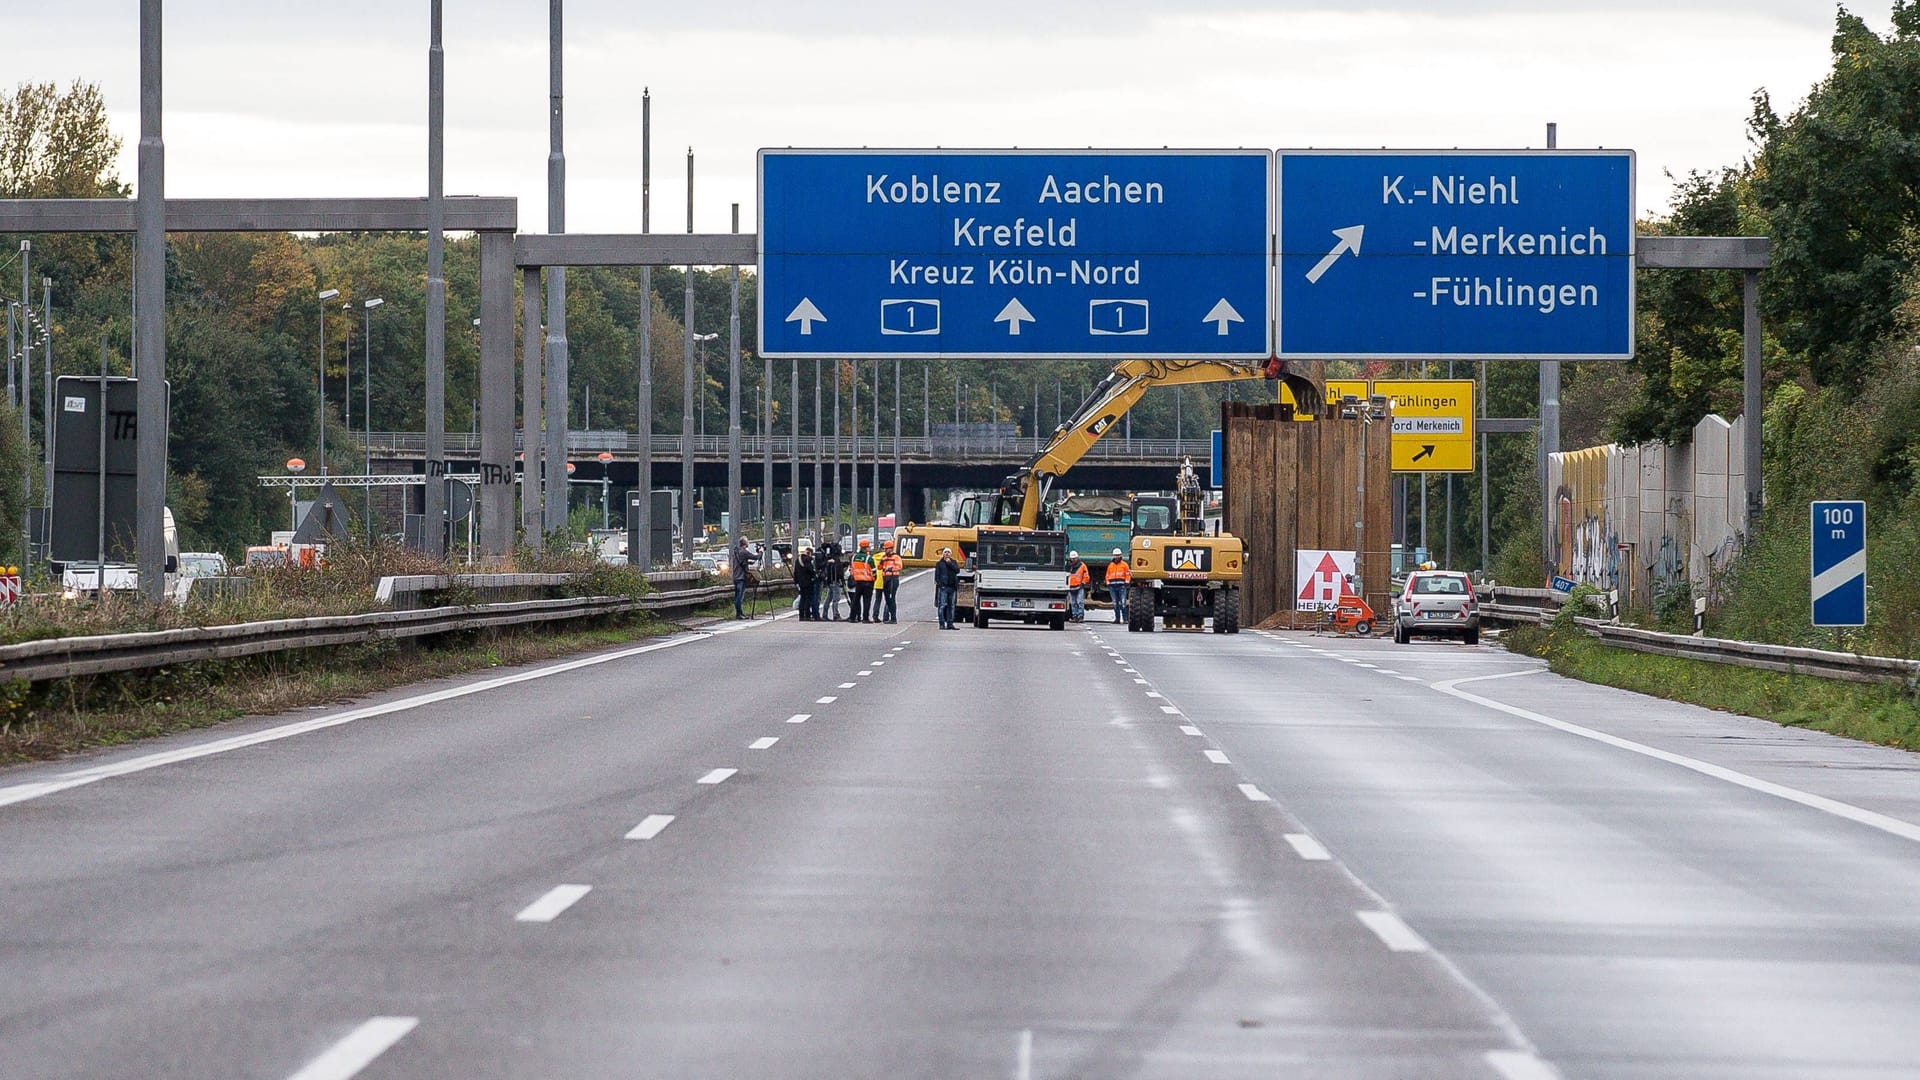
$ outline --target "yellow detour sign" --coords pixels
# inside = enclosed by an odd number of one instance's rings
[[[1369,385],[1366,380],[1352,379],[1329,379],[1325,381],[1324,392],[1326,403],[1337,404],[1344,395],[1352,395],[1364,402],[1370,395]]]
[[[1372,392],[1393,399],[1392,471],[1398,472],[1473,472],[1475,465],[1474,442],[1475,384],[1472,380],[1374,380]]]

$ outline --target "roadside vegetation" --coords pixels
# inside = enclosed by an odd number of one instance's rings
[[[1510,651],[1543,658],[1554,672],[1573,678],[1709,708],[1752,716],[1874,743],[1920,751],[1920,698],[1904,687],[1855,683],[1640,653],[1606,645],[1582,632],[1571,618],[1576,607],[1569,605],[1546,627],[1515,627],[1503,632],[1501,640]]]

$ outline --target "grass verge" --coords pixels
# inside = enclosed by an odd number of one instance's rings
[[[1573,678],[1718,710],[1764,718],[1787,726],[1802,727],[1908,750],[1920,750],[1920,699],[1899,687],[1848,682],[1640,653],[1603,644],[1573,627],[1520,627],[1507,630],[1501,637],[1508,650],[1546,659],[1554,672]]]
[[[428,641],[380,643],[295,651],[229,661],[213,661],[152,671],[59,680],[30,691],[25,683],[0,684],[0,719],[0,739],[0,764],[49,759],[80,751],[209,726],[241,717],[336,703],[424,680],[504,666],[523,664],[663,635],[678,628],[654,617],[629,615],[597,620],[591,626],[572,624],[562,630],[539,626],[442,635]]]

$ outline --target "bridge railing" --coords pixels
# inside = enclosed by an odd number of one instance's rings
[[[976,457],[1024,458],[1038,451],[1046,440],[1028,436],[1005,436],[973,440],[903,436],[899,441],[901,457],[915,460],[962,461]],[[1203,463],[1211,453],[1210,438],[1161,439],[1127,439],[1114,436],[1094,444],[1083,461],[1166,461],[1188,456]],[[587,430],[568,432],[568,454],[577,460],[608,452],[630,460],[638,451],[638,437],[632,432],[613,430]],[[374,454],[425,454],[425,435],[419,432],[375,432],[366,437]],[[777,462],[791,461],[795,450],[794,436],[778,435],[769,440],[753,435],[741,437],[742,457],[749,466],[763,458],[769,441]],[[873,436],[842,436],[838,441],[841,460],[871,460],[877,449]],[[724,458],[729,450],[724,434],[694,437],[695,458],[711,460]],[[802,434],[798,439],[799,456],[810,463],[817,454],[832,460],[835,440]],[[444,436],[445,452],[465,456],[479,453],[478,434],[451,431]],[[655,435],[651,441],[655,460],[678,461],[681,451],[681,435]],[[883,463],[892,459],[895,445],[890,435],[878,440],[878,454]],[[525,449],[524,431],[515,433],[515,452]]]

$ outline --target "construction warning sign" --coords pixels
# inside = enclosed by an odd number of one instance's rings
[[[1408,473],[1467,473],[1475,469],[1474,437],[1475,383],[1471,380],[1374,380],[1371,393],[1393,399],[1392,471]]]

